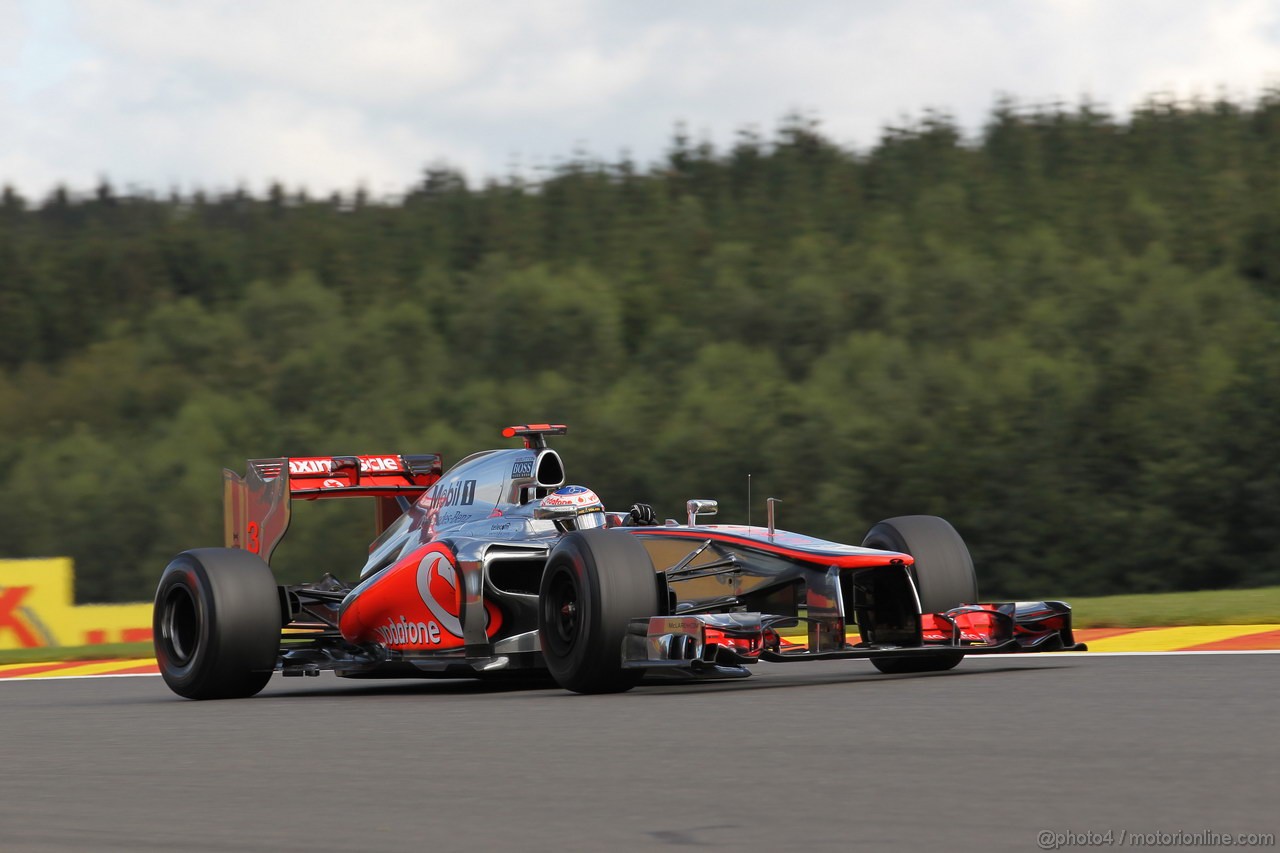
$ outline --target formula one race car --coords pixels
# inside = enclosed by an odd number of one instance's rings
[[[651,508],[639,503],[627,513],[607,512],[590,489],[566,485],[564,465],[545,437],[567,433],[563,425],[536,424],[506,428],[503,436],[522,438],[524,446],[472,454],[443,474],[438,454],[251,459],[245,478],[224,470],[225,547],[190,550],[176,556],[161,576],[154,608],[155,649],[164,680],[177,694],[194,699],[248,697],[261,691],[275,670],[286,676],[314,676],[327,669],[347,678],[482,677],[517,671],[549,672],[559,685],[579,693],[619,692],[634,687],[645,673],[698,679],[741,678],[755,662],[865,658],[886,674],[950,670],[967,654],[1075,649],[1069,606],[1057,601],[981,604],[969,551],[949,522],[928,515],[892,518],[873,525],[859,548],[774,529],[772,499],[767,527],[699,524],[699,517],[716,513],[714,500],[689,500],[686,523],[658,524]],[[292,500],[372,497],[379,533],[354,588],[330,573],[312,584],[278,585],[267,562],[289,526]]]

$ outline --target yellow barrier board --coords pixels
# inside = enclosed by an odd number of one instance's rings
[[[106,643],[149,641],[152,637],[152,603],[74,605],[74,568],[70,558],[43,558],[39,559],[0,560],[0,650],[50,647],[96,645]]]

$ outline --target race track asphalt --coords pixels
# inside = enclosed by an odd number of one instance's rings
[[[1280,832],[1280,654],[1117,656],[1048,655],[966,661],[950,674],[883,677],[864,662],[761,665],[748,681],[695,685],[647,685],[628,694],[585,698],[543,686],[517,688],[465,682],[352,682],[331,678],[274,680],[261,696],[249,700],[198,703],[177,699],[155,676],[0,683],[0,849],[11,851],[98,850],[162,851],[661,850],[686,847],[749,850],[1036,850],[1039,832]]]

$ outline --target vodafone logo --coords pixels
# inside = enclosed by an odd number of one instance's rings
[[[398,623],[394,618],[389,618],[386,624],[375,629],[377,634],[384,644],[390,646],[407,646],[432,645],[440,643],[440,627],[434,622],[409,622],[404,615],[400,615]]]
[[[455,568],[445,555],[439,552],[433,552],[425,557],[419,565],[416,580],[418,590],[423,602],[442,628],[447,632],[457,637],[462,637],[462,629],[458,612],[459,590],[459,579]]]

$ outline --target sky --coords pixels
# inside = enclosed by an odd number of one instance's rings
[[[474,181],[518,173],[532,179],[579,153],[610,161],[629,156],[643,167],[660,160],[678,123],[723,150],[746,128],[769,136],[788,112],[809,115],[837,144],[865,151],[887,126],[900,125],[931,109],[949,113],[972,136],[1001,96],[1029,105],[1093,101],[1120,116],[1149,96],[1255,98],[1264,88],[1280,86],[1280,0],[590,0],[255,0],[0,0],[0,181],[37,200],[59,183],[87,192],[105,177],[120,191],[263,190],[274,180],[315,193],[366,191],[391,198],[412,186],[426,167],[450,166]]]

